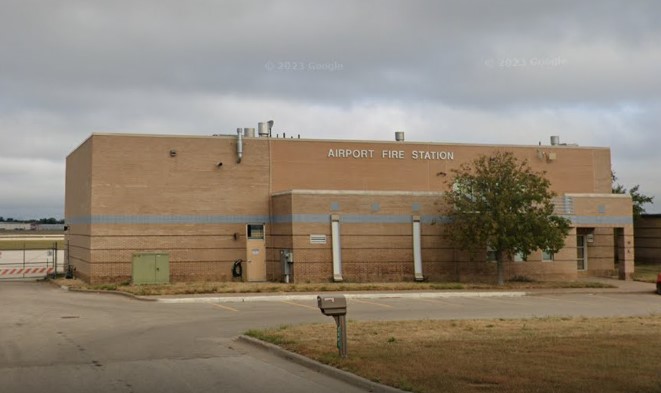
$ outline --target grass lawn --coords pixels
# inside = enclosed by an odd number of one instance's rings
[[[56,284],[76,288],[94,290],[115,290],[142,296],[157,295],[179,295],[229,293],[277,293],[292,292],[357,291],[395,291],[418,290],[524,290],[536,288],[614,288],[614,286],[597,282],[582,281],[570,282],[512,282],[500,287],[494,284],[475,284],[444,282],[428,282],[358,283],[306,283],[296,284],[274,283],[224,282],[182,282],[167,284],[144,285],[114,284],[89,285],[79,280],[68,280],[60,278],[55,280]]]
[[[661,392],[661,315],[643,317],[615,318],[553,318],[514,320],[367,322],[348,321],[348,359],[340,359],[336,347],[336,327],[330,317],[328,323],[296,326],[283,326],[272,329],[247,332],[251,336],[274,343],[292,351],[381,383],[416,392],[600,392]]]
[[[57,243],[58,249],[64,249],[64,240],[35,239],[15,240],[6,240],[0,239],[0,250],[22,250],[25,248],[26,250],[45,249],[52,249],[54,244]]]
[[[656,283],[657,277],[660,272],[661,274],[661,264],[636,264],[633,276],[634,280],[646,282]]]

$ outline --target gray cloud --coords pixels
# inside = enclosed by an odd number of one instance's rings
[[[659,195],[653,169],[660,164],[657,154],[661,79],[656,75],[661,59],[661,3],[654,1],[465,1],[286,1],[243,2],[239,1],[58,1],[4,0],[0,20],[0,157],[6,167],[31,167],[26,163],[39,162],[41,170],[34,170],[18,181],[6,172],[0,172],[3,191],[0,215],[41,210],[62,216],[63,158],[93,131],[107,131],[209,134],[274,118],[279,129],[314,137],[390,139],[393,129],[408,129],[411,140],[500,143],[535,143],[555,133],[584,145],[612,145],[613,163],[623,183],[637,183]],[[26,196],[23,190],[35,186],[41,199]]]

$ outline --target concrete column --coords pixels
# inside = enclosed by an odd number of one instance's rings
[[[618,229],[623,236],[618,236],[618,250],[621,250],[619,265],[619,280],[631,280],[634,272],[634,263],[635,259],[634,250],[634,238],[633,225],[626,225],[624,228]]]

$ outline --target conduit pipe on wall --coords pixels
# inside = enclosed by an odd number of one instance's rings
[[[424,280],[422,269],[421,244],[421,235],[420,220],[420,216],[413,216],[413,244],[414,266],[414,273],[416,281],[420,281]]]
[[[243,130],[239,127],[237,130],[237,163],[241,163],[241,162],[243,155]]]
[[[339,215],[331,215],[331,226],[332,248],[333,270],[333,280],[337,282],[343,281],[342,272],[341,244],[340,235],[340,219]]]

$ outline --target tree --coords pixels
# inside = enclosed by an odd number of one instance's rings
[[[58,224],[59,222],[58,220],[52,217],[48,218],[42,218],[37,221],[41,224]]]
[[[628,190],[622,185],[618,183],[616,183],[618,178],[616,177],[615,172],[612,171],[611,173],[613,184],[612,189],[612,193],[619,194],[626,194],[628,193],[631,197],[633,205],[633,215],[634,219],[636,219],[646,212],[646,211],[643,205],[648,204],[653,202],[654,197],[643,194],[639,191],[640,186],[636,185]]]
[[[564,246],[564,242],[569,230],[569,220],[555,215],[552,200],[555,194],[550,191],[550,183],[543,174],[532,171],[526,161],[518,161],[510,152],[497,152],[490,156],[483,155],[453,171],[453,177],[448,181],[451,188],[444,196],[444,204],[449,221],[447,234],[454,246],[474,252],[478,249],[484,250],[488,247],[495,252],[499,285],[504,285],[504,261],[506,256],[511,257],[517,253],[527,255],[536,250],[540,249],[555,253]]]

